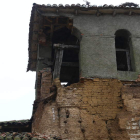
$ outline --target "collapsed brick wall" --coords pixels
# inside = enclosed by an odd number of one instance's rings
[[[83,109],[87,110],[88,113],[92,115],[98,115],[105,120],[114,119],[115,119],[116,115],[116,113],[120,112],[120,111],[123,106],[121,96],[121,91],[122,83],[116,79],[101,79],[95,78],[97,79],[89,80],[84,80],[79,83],[77,83],[65,88],[63,87],[58,87],[58,92],[56,100],[59,107],[66,107],[66,106],[70,107],[75,106],[81,108],[79,109]]]
[[[94,140],[92,139],[101,140],[131,140],[137,140],[138,136],[137,135],[139,131],[138,122],[140,121],[134,122],[139,119],[139,116],[135,116],[137,115],[139,109],[134,109],[134,107],[138,102],[129,95],[129,86],[123,86],[122,82],[116,79],[101,79],[95,78],[97,79],[83,79],[78,83],[72,84],[71,86],[65,87],[61,86],[60,82],[57,78],[54,82],[54,84],[57,88],[57,96],[51,100],[44,102],[45,100],[39,102],[38,107],[33,117],[32,131],[38,133],[55,135],[56,136],[61,136],[64,140],[68,139],[69,140]],[[136,95],[132,90],[133,97],[138,97],[139,89],[135,89]],[[134,130],[132,125],[136,125],[136,129],[134,133]],[[132,99],[133,101],[129,100]]]

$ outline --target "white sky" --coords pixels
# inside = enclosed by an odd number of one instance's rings
[[[30,119],[32,112],[32,105],[35,98],[35,93],[34,89],[35,81],[35,72],[26,72],[27,65],[28,61],[28,43],[29,23],[32,5],[33,3],[42,4],[61,4],[59,3],[66,4],[78,4],[76,3],[84,4],[83,0],[49,0],[51,1],[43,0],[26,0],[22,1],[16,0],[2,0],[0,3],[1,3],[0,14],[1,21],[0,22],[0,46],[1,44],[0,50],[1,48],[0,55],[0,65],[1,63],[0,70],[0,121],[16,120],[25,119]],[[122,3],[127,2],[124,0],[120,1],[120,0],[115,1],[109,0],[96,0],[98,1],[93,0],[89,0],[93,6],[93,4],[98,5],[109,4],[118,5]],[[135,3],[140,4],[139,0],[134,0],[133,2]],[[133,1],[127,0],[128,3]]]

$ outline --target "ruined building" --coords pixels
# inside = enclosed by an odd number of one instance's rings
[[[133,3],[126,3],[119,6],[107,5],[102,6],[90,5],[56,5],[43,5],[33,4],[31,15],[29,34],[29,59],[27,71],[36,71],[36,80],[35,85],[36,93],[36,99],[33,106],[32,127],[32,133],[44,135],[50,135],[60,137],[64,140],[140,140],[140,56],[140,9],[138,5]]]

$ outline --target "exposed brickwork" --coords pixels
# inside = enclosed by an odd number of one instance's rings
[[[107,128],[107,122],[110,120],[114,120],[118,112],[122,111],[123,103],[121,97],[121,90],[122,86],[123,86],[121,82],[115,79],[100,79],[96,78],[97,79],[83,79],[78,83],[70,85],[72,86],[65,87],[61,86],[60,82],[57,78],[54,83],[57,87],[57,96],[55,101],[51,101],[47,104],[42,101],[39,104],[36,112],[34,116],[32,128],[33,132],[56,135],[61,135],[62,139],[77,140],[84,140],[86,139],[91,140],[94,138],[105,140],[109,140],[110,135]],[[120,136],[116,138],[121,138],[121,134]],[[114,137],[113,131],[112,134]]]
[[[59,127],[59,122],[58,113],[57,106],[55,102],[51,102],[47,104],[44,104],[44,102],[40,102],[40,104],[38,104],[38,107],[36,112],[33,118],[32,131],[34,133],[46,134],[48,135],[59,136],[60,134],[59,129],[58,125]]]
[[[66,87],[58,87],[58,92],[56,101],[57,101],[59,107],[64,107],[69,106],[67,107],[75,106],[79,107],[81,109],[86,109],[89,114],[96,115],[94,114],[98,115],[105,120],[111,119],[115,119],[116,115],[116,113],[120,111],[123,105],[122,102],[121,96],[121,91],[122,83],[119,81],[115,79],[101,79],[95,78],[97,79],[89,80],[84,80],[79,83],[77,83],[65,88]]]
[[[61,86],[59,79],[55,79],[53,85],[55,85],[50,89],[55,89],[57,86],[57,96],[54,91],[49,94],[52,99],[47,96],[44,100],[40,100],[37,110],[33,116],[33,120],[32,131],[37,133],[48,134],[59,136],[64,140],[94,140],[92,139],[101,140],[140,140],[140,130],[139,126],[140,114],[140,87],[139,83],[129,82],[122,82],[116,79],[101,79],[95,78],[93,79],[81,79],[79,83],[73,84],[67,87]],[[54,98],[55,94],[56,98]]]
[[[125,118],[121,120],[121,117],[120,120],[124,122],[124,129],[125,127],[130,137],[130,140],[139,140],[140,138],[140,84],[138,83],[134,83],[136,84],[126,85],[124,86],[122,92],[122,98],[124,101],[124,105],[127,112],[130,112],[129,115],[125,115]]]
[[[52,86],[52,77],[51,68],[44,68],[44,69],[39,71],[38,73],[38,77],[37,81],[38,79],[37,84],[37,99],[41,98],[45,98],[47,95],[48,94],[50,93],[50,89]]]

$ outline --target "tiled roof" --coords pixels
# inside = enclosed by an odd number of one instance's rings
[[[38,42],[38,36],[40,28],[40,17],[45,15],[46,16],[60,16],[65,14],[67,17],[67,14],[75,15],[75,16],[84,14],[85,15],[94,15],[99,16],[107,14],[114,16],[118,14],[133,15],[140,15],[140,9],[139,5],[132,3],[125,3],[117,6],[104,4],[105,5],[98,5],[100,6],[94,5],[89,5],[81,4],[83,5],[77,4],[71,4],[73,5],[65,4],[67,5],[60,4],[56,5],[58,4],[49,5],[51,4],[44,5],[40,5],[35,3],[34,2],[31,14],[29,32],[29,57],[27,71],[32,70],[30,71],[35,71],[36,69],[37,56]]]
[[[14,120],[12,121],[8,121],[0,122],[0,132],[10,131],[23,132],[31,132],[31,120],[20,120],[16,121],[18,120]]]
[[[22,133],[14,132],[1,132],[0,135],[0,140],[40,140],[38,139],[45,140],[62,140],[60,137],[52,136],[43,135],[30,133],[28,132],[20,132]]]
[[[81,7],[88,8],[95,7],[102,8],[100,7],[106,8],[104,7],[109,8],[140,8],[138,4],[126,2],[127,3],[125,3],[118,5],[111,5],[113,4],[109,5],[106,4],[102,5],[97,5],[99,6],[95,5],[89,5],[89,6],[85,4],[78,4],[80,3],[76,4],[70,4],[72,5],[67,4],[63,5],[64,4],[51,4],[53,5],[49,4],[45,4],[47,5],[43,4],[41,5],[34,3],[33,2],[34,7],[35,5],[47,7],[53,7],[51,8],[55,7],[68,8],[72,7],[71,8],[77,7]]]
[[[8,128],[13,128],[10,126],[17,126],[18,129],[18,126],[26,126],[27,128],[27,125],[31,125],[31,120],[14,120],[10,121],[6,121],[0,122],[0,140],[39,140],[37,139],[46,140],[61,140],[61,138],[59,137],[57,137],[53,135],[52,136],[48,135],[43,135],[39,134],[31,133],[31,130],[30,132],[24,131],[22,131],[22,128],[20,132],[16,131],[18,132],[15,132],[11,130],[7,132],[8,131],[4,132],[1,127],[2,126],[3,126],[7,128],[10,127]]]
[[[0,122],[0,126],[4,126],[13,125],[25,125],[31,123],[31,121],[27,119],[28,120],[16,120],[8,121],[4,121]]]

